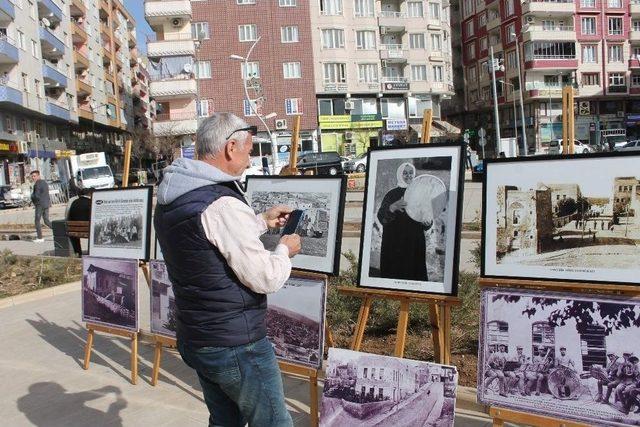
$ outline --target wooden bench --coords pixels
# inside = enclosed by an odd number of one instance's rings
[[[67,230],[67,234],[69,237],[84,238],[88,239],[90,232],[90,221],[66,221]]]

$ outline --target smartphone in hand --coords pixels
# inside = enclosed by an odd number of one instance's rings
[[[290,235],[295,234],[297,228],[302,217],[304,210],[293,210],[289,215],[287,222],[283,228],[282,235]]]

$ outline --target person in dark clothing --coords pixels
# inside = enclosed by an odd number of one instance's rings
[[[264,155],[261,159],[261,160],[263,175],[270,175],[270,171],[269,167],[268,158],[265,156]]]
[[[49,194],[49,187],[45,180],[41,179],[40,171],[35,170],[30,173],[30,176],[34,184],[33,190],[31,195],[31,199],[35,208],[35,225],[37,238],[33,240],[36,243],[40,243],[44,242],[42,235],[41,218],[47,227],[52,228],[51,222],[49,220],[49,209],[51,204]]]
[[[404,199],[405,191],[415,176],[416,172],[415,167],[410,163],[402,163],[397,170],[397,187],[389,191],[385,196],[378,211],[377,217],[383,227],[380,260],[380,277],[384,278],[427,281],[428,277],[426,265],[426,249],[425,232],[427,227],[420,222],[413,220],[405,211],[407,203]]]
[[[90,221],[91,201],[91,194],[93,189],[78,188],[78,197],[74,200],[71,201],[68,208],[66,217],[67,221]],[[82,250],[80,238],[69,236],[74,252],[78,257],[82,257]]]

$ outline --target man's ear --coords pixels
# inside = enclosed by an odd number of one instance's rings
[[[225,156],[229,159],[231,158],[232,154],[236,151],[237,147],[237,141],[233,139],[229,140],[225,146]]]

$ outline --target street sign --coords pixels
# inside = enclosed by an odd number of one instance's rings
[[[465,132],[463,136],[463,138],[464,142],[468,144],[470,139],[469,134],[468,132]]]
[[[486,140],[484,136],[480,136],[479,139],[479,144],[482,148],[483,147],[486,145]]]
[[[486,137],[486,131],[485,129],[481,127],[478,131],[478,136],[483,139]]]

